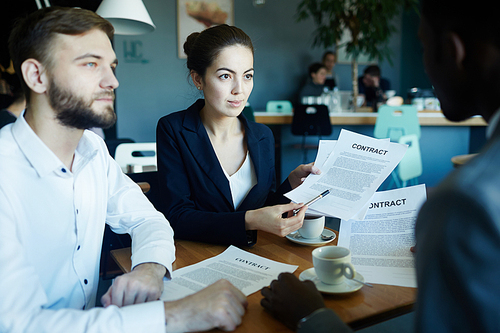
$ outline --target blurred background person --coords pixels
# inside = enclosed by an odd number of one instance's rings
[[[381,77],[381,73],[380,68],[376,65],[372,65],[365,68],[363,76],[358,77],[359,96],[364,96],[364,101],[363,106],[373,107],[376,112],[379,103],[384,103],[387,99],[385,92],[390,89],[390,82],[386,79]]]
[[[332,51],[326,51],[323,56],[322,58],[322,62],[325,67],[327,71],[326,77],[325,84],[329,89],[329,90],[333,90],[336,85],[338,88],[338,78],[334,70],[337,58],[335,53]]]
[[[308,70],[309,76],[305,84],[301,89],[299,95],[299,103],[302,103],[303,97],[312,96],[321,96],[325,89],[325,82],[327,74],[327,70],[325,66],[321,63],[314,63],[309,66]]]

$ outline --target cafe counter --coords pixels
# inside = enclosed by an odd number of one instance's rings
[[[423,110],[418,112],[418,117],[421,127],[420,147],[423,166],[423,174],[419,178],[419,182],[431,187],[437,185],[453,168],[451,157],[478,152],[485,142],[485,129],[487,124],[482,117],[476,116],[461,122],[452,122],[446,119],[440,111]],[[283,181],[293,169],[303,162],[313,162],[316,154],[314,147],[318,144],[318,136],[309,136],[305,141],[310,150],[305,153],[300,147],[302,143],[302,136],[296,136],[291,133],[291,126],[293,117],[293,113],[261,112],[254,112],[255,121],[269,126],[273,131],[276,143],[276,164],[278,181]],[[332,126],[332,135],[320,137],[325,140],[336,140],[343,128],[364,135],[373,136],[374,127],[378,114],[361,108],[360,112],[349,112],[331,113],[330,118]]]

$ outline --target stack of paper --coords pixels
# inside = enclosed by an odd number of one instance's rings
[[[410,249],[415,243],[414,231],[416,219],[421,206],[426,201],[426,192],[425,185],[420,185],[386,191],[376,192],[367,205],[370,209],[363,220],[352,219],[347,221],[341,219],[338,242],[338,246],[348,247],[351,252],[351,260],[357,272],[363,275],[366,282],[411,287],[417,287],[414,260],[414,256]]]
[[[310,174],[300,186],[284,195],[293,201],[306,203],[326,190],[331,190],[328,195],[312,204],[307,211],[307,215],[321,215],[340,218],[346,220],[353,218],[362,219],[366,213],[368,202],[379,187],[395,168],[404,155],[407,149],[407,145],[391,142],[387,139],[377,139],[342,129],[337,141],[331,140],[321,140],[315,162],[316,166],[323,172],[319,175]]]

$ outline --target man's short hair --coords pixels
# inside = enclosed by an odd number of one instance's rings
[[[321,63],[314,63],[310,65],[308,71],[309,69],[309,75],[314,74],[312,73],[316,73],[322,68],[327,68]]]
[[[323,64],[325,62],[328,55],[332,55],[336,58],[335,59],[337,58],[336,54],[332,51],[327,51],[323,54],[322,59]]]
[[[373,77],[379,77],[381,76],[381,72],[379,67],[376,65],[372,65],[365,68],[364,72],[365,76],[367,74]]]
[[[10,35],[9,42],[9,49],[11,58],[16,72],[19,76],[27,101],[29,101],[30,92],[22,76],[21,70],[21,66],[24,61],[31,58],[38,60],[45,66],[49,68],[53,66],[51,55],[51,49],[54,39],[57,34],[73,35],[79,35],[94,29],[98,29],[106,33],[111,40],[114,34],[114,28],[109,22],[93,12],[85,9],[66,7],[48,7],[36,11],[17,21]]]

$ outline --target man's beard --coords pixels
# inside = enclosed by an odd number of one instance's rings
[[[57,112],[56,117],[60,123],[66,126],[79,129],[87,129],[95,127],[103,128],[105,129],[111,127],[116,121],[116,115],[112,106],[107,106],[103,112],[100,115],[91,108],[94,100],[104,97],[114,97],[114,91],[105,92],[95,95],[90,100],[86,100],[57,85],[52,77],[50,80],[50,87],[48,91],[50,106]]]

